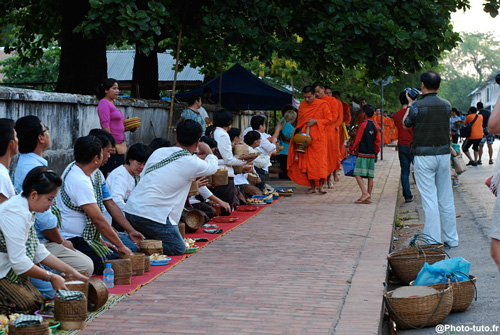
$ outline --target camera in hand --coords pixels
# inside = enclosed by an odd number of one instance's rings
[[[421,91],[419,89],[415,88],[406,88],[405,90],[408,94],[408,95],[412,100],[416,100],[417,99],[420,94],[421,96]]]
[[[496,83],[500,85],[500,73],[498,73],[495,78]]]

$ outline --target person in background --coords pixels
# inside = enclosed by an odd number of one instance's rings
[[[409,178],[411,166],[413,163],[413,156],[411,153],[410,146],[413,136],[413,129],[404,128],[403,119],[407,109],[408,101],[406,97],[406,92],[402,91],[399,96],[399,98],[401,105],[401,109],[393,115],[393,119],[398,135],[398,155],[400,163],[401,173],[401,182],[404,200],[408,203],[413,201],[413,196],[410,187],[410,182]]]
[[[481,160],[483,152],[484,144],[486,143],[488,147],[489,159],[489,164],[492,165],[494,160],[492,158],[493,154],[493,150],[492,146],[494,142],[495,136],[490,134],[489,135],[488,124],[489,118],[492,113],[488,110],[484,109],[481,101],[476,104],[478,112],[483,118],[483,137],[479,145],[478,159],[477,164],[482,166],[482,160]]]
[[[203,90],[202,99],[202,103],[209,104],[215,104],[215,103],[212,99],[212,89],[209,87],[205,87]]]
[[[458,143],[458,137],[459,139],[458,130],[459,130],[462,123],[462,119],[461,118],[458,114],[458,112],[457,108],[453,107],[451,111],[450,124],[450,133],[452,137],[452,143]]]
[[[200,114],[199,110],[202,104],[201,96],[197,93],[192,93],[188,98],[188,107],[181,112],[181,118],[193,120],[200,124],[203,130],[203,134],[205,134],[206,128],[206,118]]]
[[[280,143],[283,148],[279,153],[278,157],[277,157],[280,168],[279,177],[281,179],[289,179],[287,167],[288,151],[293,132],[295,128],[294,127],[297,117],[297,110],[291,105],[286,105],[282,111],[283,117],[275,128],[274,136],[272,137],[279,138]]]
[[[105,176],[117,167],[123,164],[125,160],[124,156],[127,150],[125,139],[125,135],[124,116],[122,112],[118,110],[114,103],[119,94],[119,89],[118,82],[112,78],[108,78],[97,87],[97,99],[99,99],[99,103],[97,109],[100,121],[101,128],[112,134],[116,142],[116,148],[105,166],[102,167],[101,170]]]
[[[462,149],[464,153],[469,159],[469,163],[467,165],[478,166],[479,150],[479,145],[483,137],[483,130],[482,126],[483,122],[482,115],[477,114],[477,109],[474,107],[469,107],[468,114],[464,122],[464,126],[472,122],[471,131],[470,137],[466,138],[462,145]],[[473,160],[468,150],[472,146],[474,153],[474,158]]]
[[[156,149],[164,147],[170,147],[171,145],[170,141],[167,140],[163,138],[155,138],[150,142],[149,147],[150,153],[154,152]]]
[[[33,212],[44,212],[49,210],[62,182],[59,176],[43,167],[36,167],[28,173],[23,183],[22,193],[14,196],[0,205],[0,293],[0,314],[8,315],[15,312],[31,314],[38,310],[45,301],[43,295],[30,283],[29,278],[36,279],[43,281],[52,288],[50,297],[54,297],[55,291],[67,288],[63,277],[41,268],[39,263],[65,274],[72,280],[85,280],[89,278],[81,274],[73,268],[50,253],[38,240],[34,225]]]
[[[117,168],[110,173],[106,179],[106,184],[107,184],[112,197],[114,201],[121,210],[124,211],[125,205],[130,195],[139,181],[140,179],[140,175],[149,156],[150,152],[148,147],[141,143],[136,143],[129,148],[126,157],[125,164]]]
[[[0,203],[2,203],[16,194],[15,190],[9,175],[9,169],[12,157],[16,155],[18,151],[18,140],[14,126],[14,121],[3,117],[0,121]]]

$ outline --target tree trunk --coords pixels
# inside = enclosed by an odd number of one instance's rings
[[[92,39],[87,38],[81,33],[73,33],[74,28],[83,21],[90,8],[88,0],[75,0],[73,1],[63,1],[61,44],[61,57],[60,62],[59,75],[56,88],[56,92],[83,94],[94,95],[96,92],[96,87],[107,78],[106,42],[105,35],[100,35],[94,34]]]
[[[158,86],[158,60],[157,55],[158,49],[154,48],[148,56],[140,52],[136,49],[133,72],[131,93],[131,97],[135,98],[150,99],[160,99],[160,94]]]

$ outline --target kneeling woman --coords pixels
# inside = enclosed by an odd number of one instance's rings
[[[28,173],[24,181],[22,193],[12,197],[0,205],[0,314],[9,314],[15,312],[32,313],[38,309],[45,300],[41,293],[30,283],[30,278],[43,280],[50,284],[55,291],[66,288],[64,279],[60,276],[43,269],[36,264],[40,263],[63,273],[76,280],[84,280],[88,279],[47,251],[43,244],[39,243],[34,226],[35,212],[44,212],[50,208],[62,181],[56,173],[49,171],[44,167],[36,167]]]

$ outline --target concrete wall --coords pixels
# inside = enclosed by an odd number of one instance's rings
[[[92,96],[72,94],[54,93],[23,89],[0,87],[0,118],[10,118],[14,120],[27,115],[36,115],[48,127],[51,140],[50,148],[45,152],[45,157],[49,162],[49,166],[58,173],[62,172],[67,164],[73,160],[73,144],[78,137],[86,135],[92,128],[101,128],[97,111],[98,100]],[[116,107],[123,112],[125,118],[136,116],[140,118],[142,125],[135,133],[126,132],[126,140],[128,145],[140,142],[148,144],[155,137],[166,137],[170,104],[163,101],[144,100],[124,98],[115,100]],[[174,109],[172,126],[175,126],[181,112],[187,104],[174,104]],[[15,157],[11,170],[15,167],[17,159]]]

